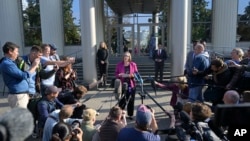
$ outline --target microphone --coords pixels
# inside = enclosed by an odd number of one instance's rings
[[[3,141],[19,141],[24,140],[29,136],[32,134],[34,128],[33,117],[31,113],[28,109],[17,107],[18,108],[14,108],[6,113],[0,117],[0,140]]]
[[[137,81],[142,84],[143,84],[143,80],[139,73],[140,72],[136,72],[135,71],[134,76],[136,80]]]

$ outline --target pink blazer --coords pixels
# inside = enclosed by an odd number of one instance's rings
[[[118,74],[122,73],[126,73],[125,72],[124,62],[122,62],[124,61],[120,62],[116,65],[116,69],[115,74],[116,78],[120,79],[122,83],[124,82],[124,78],[118,76]],[[130,62],[130,75],[132,76],[134,76],[133,74],[137,72],[138,72],[137,66],[135,62]],[[135,86],[135,82],[134,77],[130,78],[130,83],[132,88],[136,87]]]

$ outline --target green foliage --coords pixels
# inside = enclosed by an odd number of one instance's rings
[[[207,0],[193,0],[192,17],[192,40],[202,39],[209,40],[211,39],[211,34],[210,36],[211,30],[211,21],[212,13],[210,9],[206,9],[206,7],[208,4],[209,3],[205,1]]]
[[[65,45],[79,45],[81,44],[81,40],[80,27],[74,23],[75,18],[73,17],[73,13],[72,8],[73,0],[63,0],[63,13],[64,29],[64,37]]]
[[[250,41],[250,33],[249,35],[250,31],[250,1],[247,6],[245,8],[244,14],[242,15],[238,15],[238,16],[240,20],[238,23],[237,33],[241,36],[240,41]]]
[[[41,24],[39,8],[39,2],[33,0],[29,0],[28,3],[28,5],[26,9],[23,9],[23,22],[24,30],[25,46],[31,46],[37,44],[41,44],[42,40],[41,33]]]

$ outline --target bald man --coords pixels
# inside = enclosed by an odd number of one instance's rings
[[[223,100],[225,104],[238,104],[239,103],[240,97],[237,91],[233,90],[230,90],[226,91],[224,95]]]

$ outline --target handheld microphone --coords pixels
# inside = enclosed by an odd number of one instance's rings
[[[0,117],[0,133],[0,140],[3,141],[19,141],[24,140],[29,136],[32,134],[34,128],[33,117],[31,113],[28,109],[22,108],[13,108],[13,109],[9,111]],[[5,133],[3,132],[4,130],[2,129],[5,129]]]

